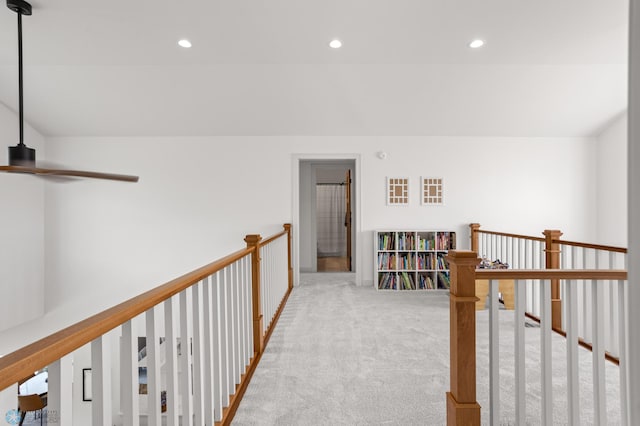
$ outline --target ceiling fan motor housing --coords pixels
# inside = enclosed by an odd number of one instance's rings
[[[9,165],[16,166],[35,167],[35,163],[36,153],[35,149],[30,148],[23,144],[19,144],[13,147],[9,147]]]

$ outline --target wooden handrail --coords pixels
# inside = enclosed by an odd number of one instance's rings
[[[260,241],[259,246],[262,247],[266,245],[283,236],[288,234],[288,232],[289,231],[285,230],[268,238],[264,240]]]
[[[155,288],[50,335],[0,358],[0,390],[3,390],[38,370],[48,365],[90,342],[195,284],[204,278],[217,272],[237,261],[253,253],[256,248],[244,248]],[[265,240],[271,241],[289,233],[285,231]]]
[[[563,240],[556,238],[552,238],[552,243],[591,249],[615,252],[623,253],[627,253],[627,248],[614,246],[594,244],[573,241]],[[536,241],[545,242],[545,238],[525,235],[508,233],[503,232],[491,231],[480,229],[480,224],[474,223],[470,224],[472,236],[473,239],[473,233],[501,236],[531,240]]]
[[[499,279],[509,279],[520,280],[535,279],[548,280],[552,279],[569,280],[627,280],[627,270],[595,270],[591,269],[587,270],[548,269],[530,269],[522,270],[500,269],[477,269],[475,278],[488,280]]]
[[[516,234],[500,232],[492,231],[488,231],[480,229],[477,229],[476,232],[484,234],[501,236],[531,240],[536,241],[545,242],[545,238]]]
[[[599,250],[622,253],[627,253],[627,248],[612,246],[585,243],[555,239],[554,238],[553,242],[559,244],[578,247]]]

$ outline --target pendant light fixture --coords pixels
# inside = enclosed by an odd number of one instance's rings
[[[86,171],[43,168],[36,167],[36,150],[28,147],[24,142],[24,107],[23,84],[23,64],[22,41],[22,16],[30,16],[32,12],[31,4],[23,0],[7,0],[7,7],[17,14],[18,30],[18,63],[19,85],[19,143],[15,146],[8,147],[9,161],[9,166],[0,166],[0,171],[12,173],[23,173],[48,176],[64,176],[93,178],[134,182],[138,181],[138,176],[93,172]]]

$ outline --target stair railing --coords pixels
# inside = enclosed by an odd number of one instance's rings
[[[627,248],[592,244],[559,239],[564,234],[558,230],[546,230],[542,232],[544,237],[538,237],[479,229],[481,225],[473,222],[470,226],[471,250],[489,260],[498,260],[509,265],[509,269],[627,269]],[[619,332],[620,326],[617,313],[618,300],[625,296],[619,293],[620,288],[615,281],[606,281],[596,286],[578,286],[577,298],[578,312],[578,334],[581,345],[589,349],[592,345],[592,336],[593,300],[596,290],[602,293],[605,334],[605,352],[608,360],[617,364],[619,352]],[[567,298],[568,286],[553,278],[551,282],[552,314],[552,330],[565,335],[567,310],[566,305],[561,302]],[[527,299],[526,312],[530,318],[539,321],[541,311],[540,286],[539,281],[529,280],[526,285]]]
[[[533,372],[525,370],[525,308],[528,295],[527,283],[535,280],[538,284],[540,311],[540,394],[539,424],[554,424],[553,401],[562,398],[566,398],[568,424],[581,424],[580,396],[578,361],[579,340],[578,335],[578,287],[583,286],[592,287],[595,295],[592,299],[592,331],[593,339],[592,362],[594,424],[606,424],[607,414],[604,341],[605,337],[603,283],[614,280],[619,289],[616,310],[619,320],[618,338],[620,343],[619,378],[620,424],[628,425],[627,376],[627,362],[625,358],[625,292],[627,272],[623,270],[540,269],[536,270],[490,269],[476,269],[481,260],[474,251],[450,251],[447,258],[451,272],[450,323],[451,390],[447,394],[447,423],[481,425],[481,407],[477,401],[476,386],[476,339],[475,282],[477,278],[490,280],[489,337],[489,408],[490,425],[529,423],[526,413],[527,394],[525,385],[526,379]],[[515,281],[514,364],[514,395],[515,413],[509,413],[505,419],[501,414],[499,333],[498,280],[510,279]],[[551,337],[552,333],[552,280],[559,280],[566,288],[566,353],[567,359],[566,396],[554,395],[552,381]]]
[[[245,239],[247,247],[175,279],[0,358],[0,390],[5,390],[41,369],[48,368],[48,424],[73,424],[73,406],[82,398],[91,400],[91,419],[79,420],[96,425],[140,425],[140,415],[146,415],[148,425],[199,425],[230,424],[280,314],[293,287],[291,263],[291,224],[285,224],[283,231],[263,241],[259,235],[248,235]],[[82,395],[73,395],[71,373],[82,366],[72,362],[73,352],[90,345],[91,360],[89,368],[83,368],[90,374]],[[146,343],[146,355],[143,368],[138,359],[141,336]],[[147,413],[141,412],[140,393],[146,394]],[[114,344],[117,349],[117,356],[111,356]]]

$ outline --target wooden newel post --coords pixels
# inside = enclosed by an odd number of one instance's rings
[[[472,223],[469,225],[470,229],[471,249],[472,252],[479,253],[479,234],[478,232],[481,226],[479,223]]]
[[[446,258],[449,264],[451,282],[450,299],[450,392],[447,392],[447,425],[480,425],[480,418],[481,408],[476,399],[476,317],[475,304],[478,299],[475,295],[475,270],[480,261],[476,253],[471,251],[450,251]]]
[[[545,230],[543,233],[545,237],[545,269],[560,269],[560,245],[553,240],[557,240],[564,234],[558,230]],[[562,330],[562,306],[560,290],[560,284],[558,279],[552,279],[551,282],[552,324],[552,328],[558,330]]]
[[[293,287],[293,279],[292,256],[292,237],[291,230],[292,224],[283,224],[284,228],[287,233],[288,253],[288,288],[291,290]]]
[[[247,248],[254,248],[251,257],[252,283],[252,304],[253,326],[253,331],[254,353],[261,354],[263,350],[264,335],[263,318],[261,307],[261,299],[260,266],[260,246],[261,236],[255,234],[253,235],[247,235],[244,240],[247,244]]]

